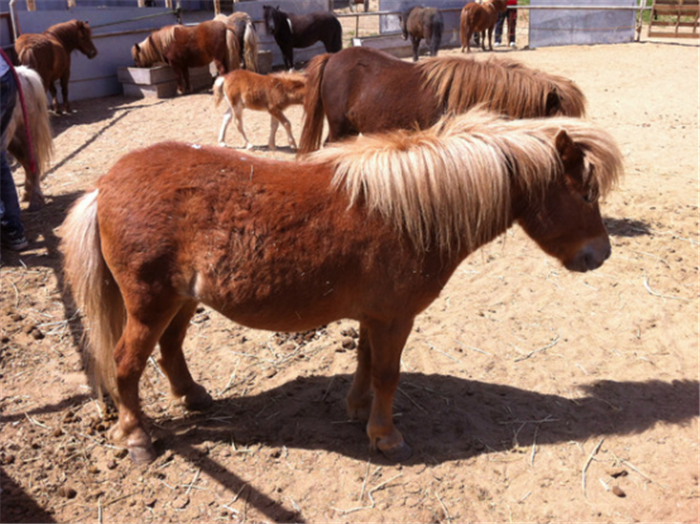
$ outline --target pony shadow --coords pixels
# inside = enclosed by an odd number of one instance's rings
[[[652,234],[652,230],[647,222],[640,220],[624,218],[621,219],[606,217],[604,221],[610,235],[620,237],[628,237],[647,236]]]
[[[683,424],[697,416],[699,405],[699,381],[658,381],[631,382],[601,381],[579,386],[585,396],[572,398],[435,374],[403,373],[395,401],[395,417],[398,426],[415,452],[409,464],[433,464],[469,458],[491,451],[502,452],[520,446],[539,445],[582,440],[601,435],[623,435],[643,432],[658,423]],[[383,461],[380,455],[369,451],[363,424],[345,419],[344,396],[352,380],[348,374],[333,377],[319,376],[301,377],[258,395],[218,400],[206,414],[190,414],[183,420],[159,420],[152,433],[160,446],[186,456],[205,442],[229,443],[233,440],[239,446],[259,445],[328,451],[361,460]]]
[[[10,415],[4,415],[0,416],[0,424],[8,424],[25,419],[27,415],[39,415],[51,413],[63,412],[72,408],[73,407],[77,407],[91,400],[93,397],[87,394],[78,394],[68,398],[66,398],[57,403],[42,406],[36,409],[25,411]]]
[[[5,522],[52,523],[57,522],[51,514],[39,506],[34,499],[30,496],[8,476],[2,468],[0,468],[0,487],[2,490],[2,504],[0,504],[0,522]]]

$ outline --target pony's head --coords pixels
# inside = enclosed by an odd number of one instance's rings
[[[268,6],[263,6],[263,11],[265,27],[268,34],[273,35],[278,31],[278,20],[280,16],[280,12],[278,7]]]
[[[561,176],[556,176],[543,189],[540,195],[532,195],[518,216],[518,222],[532,239],[547,253],[559,259],[568,270],[583,272],[595,269],[602,265],[612,252],[607,230],[600,214],[599,198],[615,185],[622,170],[622,156],[614,141],[607,133],[584,124],[580,125],[568,119],[567,128],[552,129],[553,143],[561,168]]]
[[[89,59],[93,59],[98,53],[97,49],[96,49],[92,40],[92,31],[87,21],[84,22],[80,21],[76,21],[77,39],[77,44],[79,51],[86,55]]]
[[[156,44],[153,37],[153,33],[146,38],[146,39],[139,43],[134,44],[132,48],[132,57],[137,68],[138,67],[149,67],[162,60]]]

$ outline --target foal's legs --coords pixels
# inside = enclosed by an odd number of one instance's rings
[[[197,303],[193,301],[184,305],[169,324],[159,341],[161,353],[160,364],[170,383],[171,393],[176,400],[190,410],[199,410],[211,406],[212,398],[204,388],[193,380],[186,363],[182,347],[190,321],[196,310]]]
[[[392,411],[394,395],[398,386],[400,370],[400,356],[413,324],[413,318],[409,319],[396,319],[390,322],[368,321],[361,328],[360,350],[358,348],[358,368],[347,400],[348,410],[359,416],[363,415],[369,394],[368,387],[370,379],[374,395],[371,405],[367,430],[371,446],[378,449],[388,458],[393,461],[407,460],[411,454],[411,450],[394,424]],[[368,334],[369,342],[363,342],[363,330]]]
[[[252,143],[249,142],[243,128],[243,104],[239,102],[234,105],[233,108],[237,127],[245,142],[246,149],[251,149],[254,147]]]
[[[289,146],[297,150],[297,145],[293,136],[291,124],[280,109],[276,108],[270,108],[269,111],[271,115],[271,129],[269,143],[270,149],[275,149],[275,138],[279,123],[281,123],[287,133]]]
[[[229,107],[223,117],[222,124],[219,135],[218,140],[220,146],[225,147],[225,137],[227,128],[233,116],[233,108]]]
[[[346,405],[348,414],[350,418],[359,420],[366,423],[369,419],[372,401],[371,386],[371,358],[372,354],[369,339],[368,329],[361,324],[359,340],[357,351],[357,368],[353,378],[353,382],[349,391],[346,397]]]

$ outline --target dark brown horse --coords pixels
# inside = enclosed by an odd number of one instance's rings
[[[20,63],[33,69],[39,73],[46,89],[51,92],[54,110],[59,113],[63,110],[71,112],[68,96],[68,88],[70,77],[71,54],[74,50],[78,50],[90,59],[94,58],[98,53],[92,41],[92,31],[87,22],[72,20],[51,26],[41,34],[23,34],[15,41],[15,48]],[[58,105],[57,94],[55,84],[56,80],[60,81],[63,103],[63,107]]]
[[[258,57],[259,39],[252,20],[249,14],[241,11],[242,12],[235,12],[230,15],[219,14],[213,19],[223,22],[232,27],[237,38],[239,49],[239,60],[242,68],[244,66],[247,71],[258,72],[258,65],[257,61]]]
[[[406,11],[401,17],[402,37],[405,41],[410,37],[412,45],[413,55],[413,60],[418,61],[420,41],[424,38],[429,47],[429,52],[430,56],[437,56],[441,41],[444,28],[443,16],[438,9],[415,6]]]
[[[23,104],[17,102],[7,131],[7,150],[22,166],[25,173],[24,194],[23,199],[29,202],[28,210],[32,211],[37,210],[43,206],[44,200],[40,182],[48,167],[53,151],[53,139],[49,116],[46,94],[42,79],[36,71],[25,66],[19,66],[15,68],[20,83]]]
[[[461,52],[465,51],[470,52],[471,42],[472,37],[475,32],[480,33],[482,51],[486,50],[485,46],[486,34],[488,33],[489,50],[493,51],[492,40],[493,31],[498,17],[498,13],[503,12],[507,9],[507,0],[486,0],[481,4],[474,2],[465,5],[461,12],[460,21],[460,32]]]
[[[585,113],[585,96],[570,80],[529,68],[515,61],[504,59],[477,60],[464,57],[443,57],[429,58],[418,63],[408,63],[382,52],[362,47],[352,47],[332,55],[326,54],[314,57],[307,67],[307,94],[304,106],[305,114],[300,143],[299,154],[317,150],[321,145],[324,117],[328,120],[329,130],[328,141],[333,142],[349,136],[398,128],[425,128],[435,123],[444,113],[461,113],[478,104],[514,118],[527,118],[560,115],[580,117]]]
[[[221,148],[168,142],[135,151],[122,158],[71,210],[63,227],[64,269],[74,297],[84,316],[97,378],[118,404],[120,418],[111,435],[138,463],[153,460],[155,452],[142,415],[138,391],[140,378],[157,343],[160,347],[160,366],[169,380],[172,395],[190,409],[204,409],[212,403],[211,395],[191,377],[181,348],[191,319],[201,301],[241,325],[277,331],[303,331],[344,318],[359,320],[358,366],[347,399],[348,414],[365,422],[371,445],[393,460],[404,460],[412,453],[392,419],[392,403],[399,380],[401,354],[416,316],[433,302],[456,268],[466,256],[518,223],[542,250],[560,260],[568,270],[584,272],[598,268],[612,250],[597,199],[613,187],[621,171],[621,155],[611,135],[582,120],[566,118],[508,121],[483,113],[460,115],[421,132],[396,131],[325,149],[304,162],[275,161]]]
[[[213,61],[220,76],[240,67],[238,43],[232,28],[225,23],[211,20],[203,22],[195,26],[173,25],[167,26],[153,32],[143,41],[132,46],[132,56],[137,67],[149,67],[157,63],[164,63],[170,66],[176,75],[178,88],[182,94],[190,92],[189,68],[207,66]]]
[[[293,15],[282,11],[278,8],[270,6],[263,6],[264,21],[267,32],[273,36],[282,53],[285,67],[289,69],[294,69],[294,62],[293,49],[309,47],[319,41],[323,43],[327,52],[334,53],[342,50],[342,27],[335,15],[331,12],[313,12],[301,15]]]

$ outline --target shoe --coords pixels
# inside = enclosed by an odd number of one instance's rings
[[[502,45],[500,41],[496,41],[495,43],[494,41],[494,47],[500,47]]]
[[[515,48],[516,46],[515,42],[510,42],[509,46],[512,48]]]
[[[21,251],[27,248],[29,244],[24,234],[20,233],[16,231],[11,231],[7,232],[3,231],[1,240],[3,246],[11,250],[16,251]]]

